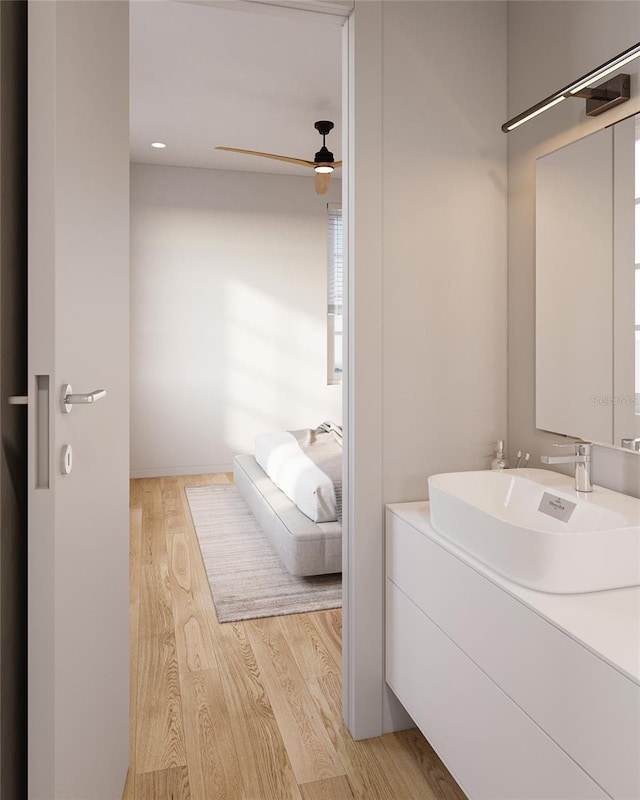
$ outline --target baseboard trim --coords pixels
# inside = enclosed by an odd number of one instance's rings
[[[231,473],[233,470],[232,463],[227,464],[197,465],[174,467],[164,467],[138,468],[129,470],[131,479],[144,478],[170,477],[216,473]]]

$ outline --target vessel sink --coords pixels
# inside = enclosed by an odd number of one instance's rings
[[[598,591],[640,585],[640,500],[596,485],[590,494],[575,492],[573,477],[542,469],[512,469],[501,471],[475,471],[439,474],[429,477],[431,523],[435,530],[483,563],[516,583],[541,591],[568,594]]]

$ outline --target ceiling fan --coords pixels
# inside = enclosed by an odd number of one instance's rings
[[[327,148],[325,143],[326,135],[335,127],[333,122],[324,120],[315,122],[314,127],[323,138],[323,144],[320,150],[316,153],[313,161],[261,152],[243,149],[219,146],[214,149],[220,150],[258,156],[309,167],[313,168],[316,174],[314,183],[316,193],[320,195],[327,192],[331,174],[334,169],[342,166],[342,161],[334,161],[334,156]]]

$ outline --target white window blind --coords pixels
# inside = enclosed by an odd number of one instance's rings
[[[342,377],[342,348],[344,287],[343,272],[343,230],[342,207],[330,203],[327,207],[327,372],[329,384],[340,384]]]
[[[328,314],[342,314],[343,302],[343,224],[341,207],[329,205],[327,210],[328,216],[327,232],[328,236]]]

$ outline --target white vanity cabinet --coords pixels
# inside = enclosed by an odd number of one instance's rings
[[[640,685],[519,597],[513,585],[461,552],[430,527],[428,502],[388,506],[386,524],[386,680],[471,800],[588,800],[608,797],[617,800],[640,799]],[[557,596],[557,603],[576,603],[575,596]],[[523,589],[524,597],[537,594]]]

